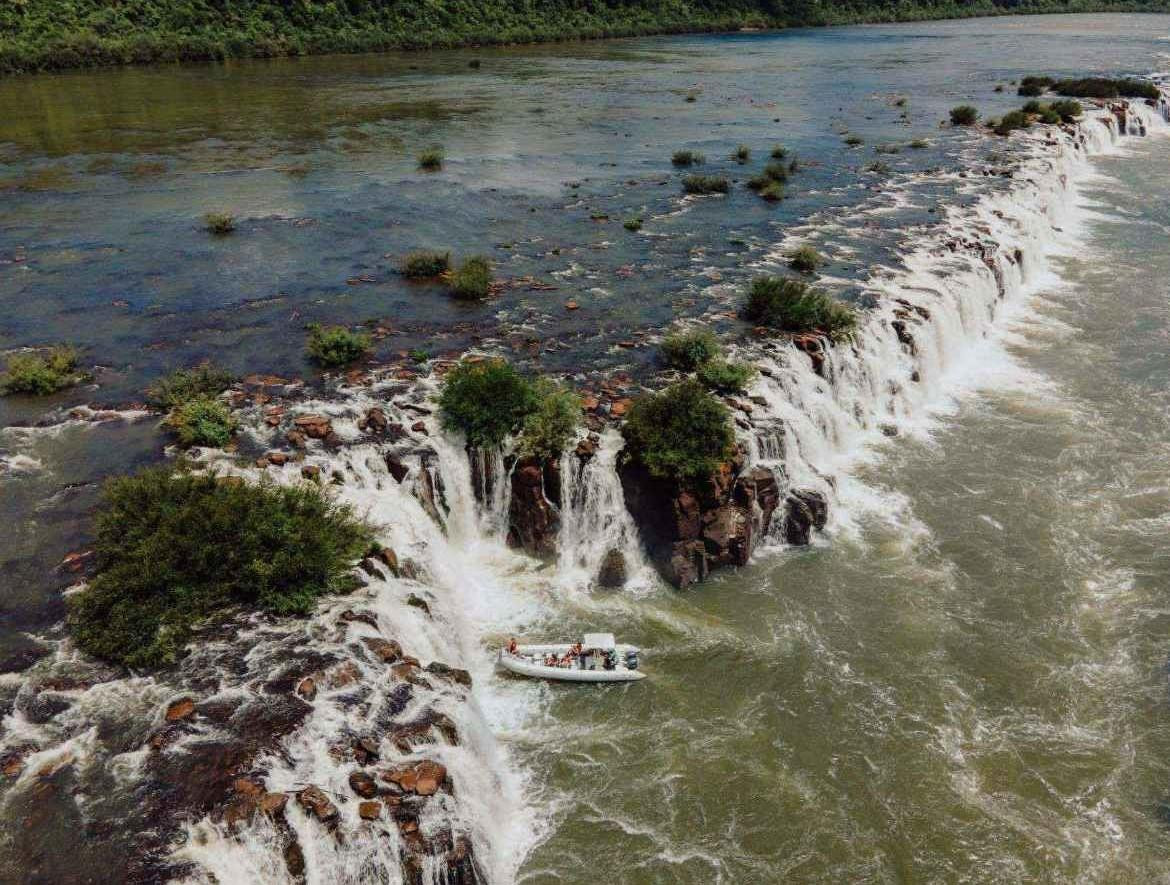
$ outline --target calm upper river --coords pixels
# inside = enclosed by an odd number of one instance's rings
[[[745,332],[728,301],[797,225],[831,258],[821,273],[841,298],[857,299],[865,281],[939,221],[938,204],[960,205],[1011,183],[958,177],[1012,147],[991,137],[939,126],[952,105],[974,103],[988,118],[1020,105],[1011,82],[1027,74],[1148,74],[1170,68],[1170,15],[1007,18],[755,34],[682,36],[515,49],[288,60],[63,74],[0,82],[0,351],[67,340],[79,346],[96,383],[44,400],[0,398],[0,663],[17,672],[63,616],[61,556],[84,545],[100,479],[161,458],[166,441],[154,420],[64,421],[74,405],[131,406],[158,374],[208,357],[232,370],[319,379],[303,356],[303,326],[312,321],[381,326],[380,359],[418,348],[450,357],[473,345],[499,349],[528,365],[585,378],[654,368],[652,337],[676,317],[703,318],[731,337]],[[694,589],[542,596],[530,628],[555,636],[606,626],[645,648],[650,680],[599,692],[502,680],[483,695],[488,719],[522,780],[532,836],[496,867],[523,882],[1170,882],[1170,711],[1168,707],[1170,468],[1170,144],[1155,135],[1097,159],[1079,194],[1084,209],[1041,286],[958,364],[950,399],[848,465],[834,530],[809,550],[773,550]],[[392,271],[398,256],[419,246],[490,255],[509,287],[483,304],[456,303],[437,286],[409,284]],[[728,198],[683,201],[671,153],[691,148],[707,155],[703,170],[745,180],[783,143],[803,164],[776,205],[737,185]],[[16,848],[24,805],[2,802],[0,850],[19,865],[45,853]],[[40,832],[49,853],[83,849],[65,820]],[[214,239],[199,228],[206,211],[234,212],[240,230]],[[15,726],[16,675],[3,676],[0,733]],[[433,143],[447,151],[441,173],[419,173],[414,156]],[[728,156],[742,142],[754,156],[742,167]],[[3,881],[55,881],[11,872]]]

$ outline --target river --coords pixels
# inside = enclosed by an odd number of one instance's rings
[[[405,496],[387,495],[358,454],[345,458],[351,498],[429,565],[440,624],[426,627],[389,591],[376,604],[381,627],[473,672],[471,709],[451,714],[476,737],[444,757],[457,781],[452,813],[471,836],[487,878],[502,882],[1054,881],[1145,882],[1170,878],[1166,609],[1167,431],[1170,154],[1160,131],[1115,142],[1098,133],[1091,158],[1033,139],[1002,141],[938,125],[952,105],[970,101],[991,117],[1019,104],[1010,82],[1028,74],[1147,74],[1165,69],[1170,16],[1050,16],[754,34],[652,38],[566,46],[113,71],[0,81],[0,105],[15,109],[0,125],[1,350],[65,339],[81,344],[97,384],[44,401],[0,399],[0,514],[13,529],[0,539],[6,745],[72,746],[79,771],[52,800],[29,798],[27,775],[0,796],[4,853],[17,881],[70,881],[70,850],[111,862],[130,803],[134,749],[87,727],[99,714],[139,731],[166,694],[166,678],[129,683],[134,702],[90,688],[64,714],[29,716],[24,667],[47,647],[60,658],[61,556],[84,545],[99,479],[160,458],[165,439],[136,408],[143,387],[165,369],[210,356],[235,371],[301,375],[337,410],[353,395],[321,383],[302,358],[303,323],[376,321],[388,330],[379,358],[423,346],[437,356],[493,348],[584,382],[653,368],[653,336],[675,316],[705,320],[754,354],[731,310],[752,273],[779,266],[790,243],[812,241],[831,258],[821,281],[847,300],[943,291],[930,339],[920,337],[921,390],[900,367],[896,337],[835,366],[844,397],[801,370],[756,390],[788,428],[787,471],[832,493],[831,524],[809,549],[767,544],[747,566],[680,593],[639,568],[625,591],[593,590],[590,569],[609,543],[637,548],[606,469],[588,478],[593,509],[567,520],[561,559],[549,570],[508,552],[468,492],[466,458],[449,439],[434,442],[453,508],[445,538]],[[592,692],[509,680],[492,672],[490,649],[511,632],[555,637],[608,626],[644,648],[648,681]],[[420,245],[490,253],[507,278],[548,280],[554,292],[514,286],[482,306],[457,305],[391,274],[392,258]],[[745,178],[780,141],[805,163],[774,207],[738,187],[728,199],[682,200],[668,157],[682,147],[704,151],[710,169]],[[286,881],[281,868],[256,862],[271,846],[200,829],[185,831],[191,881]],[[312,882],[400,881],[396,864],[355,837],[339,848],[297,817]],[[924,246],[980,224],[1001,247],[1027,247],[1000,306],[989,273],[933,265]],[[309,727],[270,771],[274,788],[338,776]],[[205,210],[241,215],[238,234],[212,241],[197,226]],[[1035,187],[980,172],[1019,159],[1035,164]],[[443,173],[418,174],[413,155],[430,142],[447,148]],[[68,416],[81,402],[119,410],[100,424]],[[744,171],[726,156],[741,142],[756,156]],[[39,800],[62,812],[55,823],[29,810]],[[646,220],[637,236],[617,223],[635,214]]]

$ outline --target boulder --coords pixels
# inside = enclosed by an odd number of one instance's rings
[[[333,431],[331,420],[326,417],[318,415],[306,415],[294,418],[294,424],[297,430],[301,432],[308,438],[322,440],[326,439]]]
[[[470,688],[472,684],[472,679],[470,674],[467,670],[453,667],[443,663],[435,661],[429,664],[425,669],[430,672],[464,686]]]
[[[766,536],[779,501],[778,483],[772,471],[761,466],[744,471],[744,456],[741,450],[730,460],[719,465],[710,475],[697,480],[683,481],[654,477],[643,465],[632,459],[623,459],[619,471],[627,506],[637,525],[653,562],[665,579],[681,588],[703,580],[714,568],[745,565],[761,539]]]
[[[395,663],[403,657],[403,650],[398,642],[378,637],[366,637],[362,640],[366,647],[385,663]]]
[[[623,552],[615,548],[608,551],[602,561],[599,571],[597,581],[599,586],[609,589],[619,589],[625,586],[628,577],[626,560]]]
[[[359,817],[364,820],[376,820],[381,817],[382,803],[377,801],[364,801],[359,803],[358,809]]]
[[[810,544],[812,530],[823,530],[827,523],[828,513],[828,505],[824,495],[817,491],[805,489],[796,489],[790,491],[785,501],[784,535],[789,544],[801,546]]]
[[[409,469],[405,463],[397,456],[391,453],[387,453],[385,459],[388,470],[397,483],[401,484],[404,479],[409,473]]]
[[[560,478],[555,459],[542,459],[533,455],[518,460],[511,473],[511,493],[509,501],[507,542],[511,547],[523,550],[530,555],[547,559],[556,555],[556,541],[561,522],[558,504],[560,496]]]
[[[297,793],[297,801],[306,811],[323,823],[328,824],[335,823],[339,815],[338,809],[320,788],[314,786],[310,786]]]
[[[358,796],[369,799],[376,796],[378,788],[375,780],[370,774],[362,770],[356,770],[349,775],[349,783],[351,788]]]
[[[195,703],[192,698],[186,697],[169,704],[165,714],[165,720],[168,722],[176,722],[188,719],[194,715],[195,709]]]

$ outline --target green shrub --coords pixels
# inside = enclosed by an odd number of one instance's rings
[[[864,139],[862,136],[854,134],[845,135],[844,141],[847,146],[855,147],[864,144]]]
[[[6,371],[0,375],[0,395],[18,394],[35,395],[50,395],[80,382],[86,378],[83,373],[78,372],[78,352],[72,347],[58,346],[45,353],[13,354],[8,360]]]
[[[640,397],[630,408],[622,433],[627,445],[624,455],[642,463],[655,476],[679,480],[698,479],[708,476],[734,452],[734,439],[729,410],[709,393],[700,381],[689,379],[671,386],[660,392]]]
[[[1083,114],[1083,108],[1080,102],[1073,99],[1061,99],[1051,104],[1050,109],[1055,113],[1059,115],[1062,121],[1067,123],[1072,122]]]
[[[1062,120],[1061,116],[1050,108],[1049,107],[1045,107],[1040,114],[1040,122],[1044,124],[1053,125],[1060,124]]]
[[[928,140],[921,138],[917,138],[910,142],[909,146],[913,149],[918,150],[926,149],[930,146]]]
[[[410,349],[407,355],[408,357],[413,363],[418,364],[426,363],[430,359],[430,355],[427,350],[420,348]]]
[[[766,164],[763,170],[763,175],[773,181],[784,183],[789,179],[789,166],[782,162],[778,161],[774,161]]]
[[[164,423],[176,436],[182,446],[204,446],[221,448],[229,443],[237,428],[237,424],[226,404],[209,396],[200,395],[174,406]]]
[[[742,144],[736,147],[731,154],[731,158],[742,165],[749,161],[751,154],[750,148]]]
[[[148,404],[161,410],[168,410],[199,397],[208,396],[214,397],[228,388],[233,383],[233,375],[206,362],[191,369],[182,369],[176,370],[161,378],[146,390]]]
[[[208,213],[204,216],[204,229],[211,234],[218,236],[223,236],[235,231],[237,226],[235,217],[232,214],[212,212]]]
[[[705,161],[703,154],[690,150],[683,150],[675,152],[672,156],[671,161],[674,166],[683,167],[687,167],[704,163]]]
[[[623,223],[623,227],[627,230],[632,232],[636,232],[641,230],[643,226],[643,220],[639,217],[626,219]]]
[[[738,393],[744,391],[755,374],[755,368],[746,363],[715,359],[700,366],[696,374],[699,381],[708,388],[720,393]]]
[[[1012,131],[1029,128],[1030,123],[1028,117],[1021,110],[1015,110],[1004,115],[997,123],[994,130],[998,135],[1005,136],[1009,135]]]
[[[1025,114],[1041,114],[1047,106],[1037,100],[1031,100],[1023,105],[1021,109]]]
[[[410,253],[405,256],[400,267],[401,274],[410,279],[424,279],[437,277],[450,269],[450,251],[445,252],[425,250],[419,250]]]
[[[750,177],[746,182],[746,187],[754,191],[761,191],[774,182],[769,177],[761,173]]]
[[[729,193],[730,187],[727,178],[720,176],[690,175],[683,178],[683,188],[685,193],[695,195],[724,194]]]
[[[1022,78],[1017,91],[1018,95],[1026,97],[1036,97],[1042,95],[1046,90],[1052,86],[1054,82],[1053,78],[1045,76],[1030,76]]]
[[[789,267],[802,273],[812,273],[823,262],[819,253],[812,245],[803,245],[795,250],[789,257]]]
[[[801,282],[780,277],[761,276],[753,280],[744,312],[745,318],[755,323],[788,332],[823,331],[836,341],[849,336],[856,327],[856,315],[850,307],[836,301],[832,297]]]
[[[351,587],[349,569],[370,543],[370,532],[346,509],[330,502],[308,484],[290,488],[225,480],[179,472],[167,465],[107,482],[96,524],[97,573],[86,589],[69,598],[68,625],[78,645],[93,656],[135,668],[150,668],[173,663],[180,658],[196,624],[233,606],[279,614],[308,614],[318,596]]]
[[[315,324],[309,326],[309,337],[307,343],[307,350],[312,359],[323,366],[332,367],[348,364],[364,356],[371,348],[371,340],[369,335],[362,333],[355,333],[342,326],[323,326]]]
[[[445,429],[464,433],[469,445],[475,447],[499,447],[508,436],[517,432],[525,420],[540,407],[540,398],[535,385],[519,373],[504,359],[474,361],[463,360],[446,375],[439,398],[440,418]]]
[[[457,298],[464,300],[475,300],[484,298],[489,294],[492,281],[492,267],[488,258],[481,256],[474,256],[464,261],[452,275],[450,282],[451,293]]]
[[[952,125],[961,126],[973,125],[978,119],[979,113],[977,109],[970,105],[959,105],[951,109],[950,114],[950,121]]]
[[[520,432],[519,449],[522,454],[551,458],[557,458],[574,437],[581,420],[581,400],[573,391],[540,378],[535,384],[538,406],[525,418]]]
[[[1160,92],[1152,82],[1127,78],[1112,78],[1090,77],[1089,78],[1065,79],[1056,82],[1052,85],[1053,91],[1062,96],[1097,98],[1103,99],[1123,97],[1143,98],[1157,100],[1160,96]]]
[[[785,195],[784,185],[778,181],[772,180],[759,191],[759,195],[766,201],[771,202],[776,202],[782,199]]]
[[[442,148],[436,146],[424,150],[419,153],[417,157],[419,168],[425,171],[436,171],[441,169],[444,161],[444,152]]]
[[[720,344],[714,333],[707,329],[693,329],[695,330],[674,332],[666,337],[660,345],[659,352],[664,362],[668,367],[682,371],[693,371],[701,365],[714,359],[720,354]]]
[[[782,160],[786,158],[788,154],[787,148],[778,144],[773,147],[770,153],[770,157],[775,160]]]

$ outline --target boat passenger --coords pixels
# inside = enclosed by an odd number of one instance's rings
[[[544,665],[549,667],[553,667],[557,666],[557,659],[554,653],[550,652],[546,654],[544,661]]]
[[[615,665],[614,656],[612,652],[607,650],[604,655],[604,662],[603,666],[605,670],[615,670]]]
[[[507,648],[508,653],[512,655],[516,655],[518,651],[518,645],[516,640],[513,636],[509,642]]]

